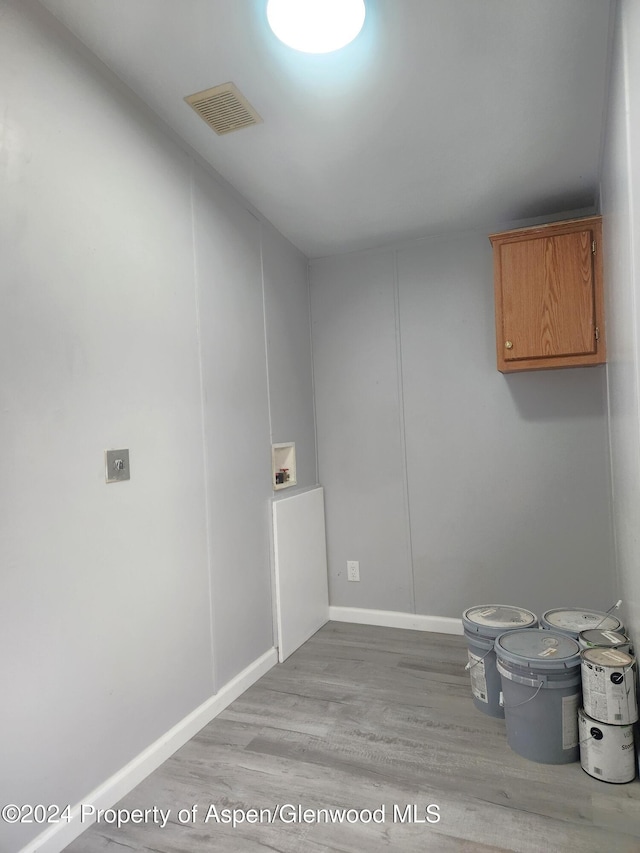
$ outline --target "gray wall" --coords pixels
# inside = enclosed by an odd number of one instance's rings
[[[640,542],[638,523],[640,516],[640,416],[639,411],[640,353],[640,180],[640,9],[637,3],[624,0],[617,7],[607,131],[601,190],[604,231],[606,294],[607,298],[608,376],[612,475],[616,554],[625,622],[637,645],[640,640]]]
[[[269,399],[278,400],[278,432],[297,441],[299,469],[307,486],[316,482],[312,389],[310,375],[310,335],[306,263],[302,255],[203,170],[183,148],[35,2],[0,0],[0,406],[0,437],[5,455],[0,493],[0,684],[0,803],[76,803],[184,717],[272,645],[268,505],[271,494]],[[105,486],[103,452],[106,447],[130,447],[132,478],[128,483]],[[297,332],[287,340],[293,365],[287,374],[267,365],[265,337],[278,337],[281,324]],[[0,825],[0,850],[19,850],[41,827]],[[275,280],[286,270],[286,288]]]
[[[269,543],[266,510],[271,493],[268,400],[265,359],[265,344],[260,255],[260,223],[250,212],[235,204],[230,205],[227,198],[201,169],[194,170],[195,249],[202,359],[206,467],[215,679],[217,689],[272,644],[271,610],[264,605],[270,598]]]
[[[297,488],[307,488],[318,483],[316,462],[315,425],[309,308],[309,292],[307,280],[307,260],[302,254],[292,252],[290,244],[267,222],[262,222],[262,256],[265,293],[265,305],[270,401],[271,436],[273,443],[296,442],[296,462]],[[292,491],[284,490],[279,496],[291,495]]]
[[[330,604],[413,611],[413,591],[409,544],[406,486],[398,368],[394,284],[394,256],[392,252],[374,252],[311,262],[312,331],[320,482],[324,486]],[[346,560],[360,560],[361,583],[346,582]]]
[[[471,233],[377,251],[315,261],[311,265],[311,299],[320,479],[326,490],[330,604],[456,617],[470,604],[492,601],[514,602],[538,611],[569,603],[606,609],[616,597],[611,528],[604,368],[545,371],[505,377],[495,367],[492,254],[487,236]],[[360,559],[361,583],[346,581],[346,560]]]

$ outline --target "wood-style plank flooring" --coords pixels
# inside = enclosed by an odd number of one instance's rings
[[[152,823],[115,828],[103,823],[91,827],[67,848],[67,853],[126,853],[130,850],[157,853],[261,853],[265,851],[367,853],[390,850],[447,853],[640,853],[640,781],[615,786],[593,779],[577,764],[550,767],[523,759],[507,747],[504,722],[476,711],[471,699],[464,637],[330,622],[284,663],[276,666],[118,804],[120,809],[171,809],[164,829]],[[285,821],[244,823],[235,827],[215,820],[224,818],[224,809],[257,810],[287,805],[311,810],[310,818],[320,809],[347,809],[384,810],[385,822],[340,823],[289,821],[291,811],[284,809]],[[439,806],[439,823],[400,822],[412,805],[423,822],[428,804]],[[196,821],[178,822],[178,811],[197,805]]]

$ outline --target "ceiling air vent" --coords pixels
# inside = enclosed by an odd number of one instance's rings
[[[233,84],[229,82],[188,96],[184,99],[219,136],[225,134],[263,122],[260,117],[246,99]]]

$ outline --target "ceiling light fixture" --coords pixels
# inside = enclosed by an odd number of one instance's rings
[[[275,35],[286,45],[300,51],[310,53],[326,53],[338,50],[353,41],[361,30],[365,19],[365,7],[364,0],[269,0],[267,7],[267,16],[269,24]]]

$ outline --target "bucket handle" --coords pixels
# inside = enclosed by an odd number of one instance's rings
[[[464,667],[465,671],[469,670],[480,663],[484,661],[487,656],[493,651],[492,647],[483,657],[477,660],[475,660],[472,664],[469,660]]]
[[[499,703],[500,707],[510,710],[516,708],[520,707],[536,698],[538,694],[544,685],[544,681],[539,681],[538,687],[536,691],[532,696],[520,703],[513,705],[505,705],[502,690],[500,693],[500,699]]]

